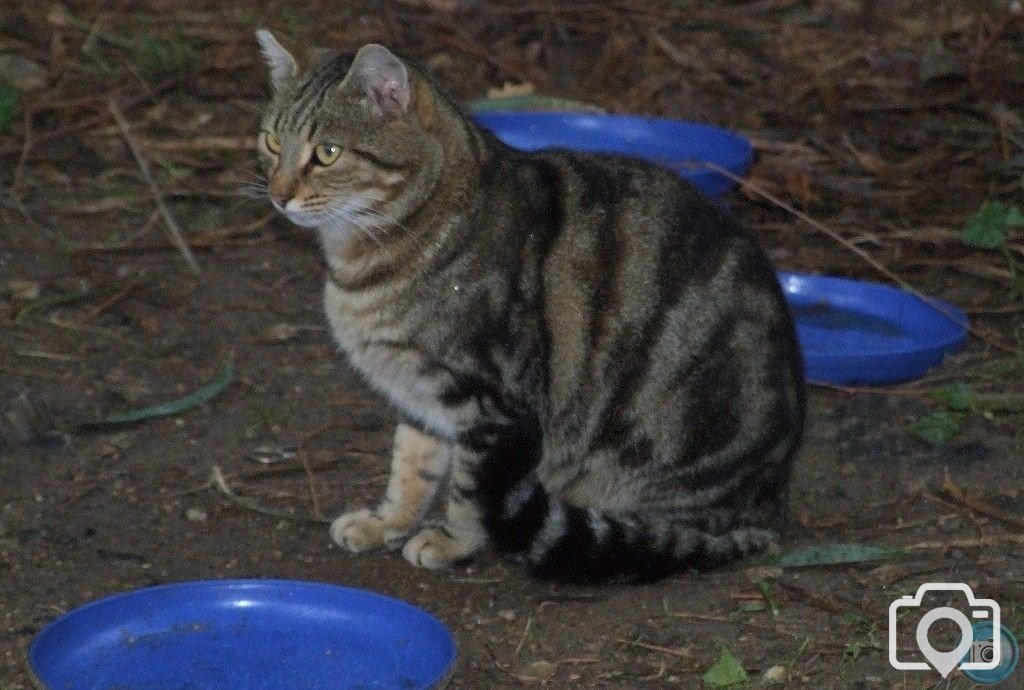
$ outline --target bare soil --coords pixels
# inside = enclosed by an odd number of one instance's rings
[[[457,637],[461,660],[452,687],[697,687],[725,646],[742,662],[755,686],[764,670],[783,665],[784,688],[969,688],[967,678],[891,669],[885,650],[888,603],[926,581],[961,581],[1002,604],[1004,620],[1024,640],[1024,442],[1019,417],[999,410],[966,415],[962,432],[936,447],[909,433],[910,421],[937,407],[933,388],[964,381],[992,401],[1020,396],[1019,303],[1007,298],[1010,276],[1002,254],[965,249],[957,237],[964,222],[986,199],[1021,204],[1024,151],[1024,20],[1009,14],[1007,2],[832,1],[535,3],[480,2],[454,15],[402,2],[188,4],[149,0],[131,3],[6,3],[0,11],[0,51],[28,58],[46,69],[45,87],[23,92],[11,127],[0,135],[0,689],[29,688],[24,654],[34,634],[60,613],[92,599],[136,587],[196,578],[281,577],[347,584],[401,597],[438,615]],[[916,286],[969,309],[982,336],[922,382],[876,390],[812,388],[806,440],[796,465],[783,550],[835,542],[911,546],[910,556],[891,561],[796,569],[738,567],[676,576],[649,586],[570,587],[539,584],[491,554],[450,573],[415,569],[395,554],[352,556],[331,545],[325,526],[247,511],[208,486],[211,466],[220,466],[236,490],[269,506],[325,517],[376,499],[384,486],[393,416],[336,354],[321,315],[322,263],[313,238],[234,190],[256,174],[252,140],[268,90],[251,30],[267,24],[299,44],[321,43],[349,50],[376,39],[420,60],[461,98],[479,97],[506,82],[532,84],[539,93],[586,100],[615,112],[646,113],[707,121],[744,131],[759,147],[752,183],[823,223]],[[729,201],[781,268],[886,280],[859,257],[750,189]],[[88,432],[75,427],[81,420],[179,397],[214,379],[230,358],[238,369],[235,381],[215,400],[177,416]],[[192,275],[168,239],[147,187],[106,105],[118,100],[202,271]],[[264,449],[292,449],[299,455],[268,467],[253,461]],[[85,295],[22,313],[37,288],[41,295]],[[23,393],[37,416],[32,425],[18,423]],[[1024,687],[1022,670],[1002,687]]]

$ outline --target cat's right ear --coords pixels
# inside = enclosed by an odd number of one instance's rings
[[[271,81],[275,91],[281,91],[287,83],[294,79],[298,74],[298,65],[295,59],[289,51],[283,47],[269,30],[262,28],[256,31],[256,36],[260,44],[261,50],[270,70]]]
[[[367,44],[358,51],[350,69],[363,86],[371,101],[380,112],[401,116],[409,109],[412,95],[408,72],[401,60],[380,44]]]

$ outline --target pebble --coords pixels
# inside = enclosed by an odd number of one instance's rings
[[[516,612],[511,609],[505,609],[497,612],[497,616],[502,619],[506,621],[511,621],[515,620],[516,616]]]
[[[788,678],[788,669],[784,666],[778,664],[767,669],[763,672],[762,677],[765,682],[777,684],[782,684],[786,682]]]
[[[21,91],[33,91],[40,90],[46,87],[48,80],[48,71],[43,65],[13,53],[0,54],[0,79],[6,81]]]
[[[188,521],[200,523],[207,521],[208,517],[207,512],[200,508],[192,507],[185,510],[185,516]]]
[[[557,664],[543,660],[539,660],[527,664],[521,669],[517,675],[527,680],[538,681],[543,681],[551,679],[557,672]]]
[[[25,280],[12,279],[7,282],[7,290],[13,299],[20,302],[28,302],[38,298],[41,293],[41,287],[38,282]]]

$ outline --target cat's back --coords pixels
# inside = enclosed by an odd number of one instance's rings
[[[785,305],[768,259],[726,210],[669,170],[632,158],[554,150],[515,155],[524,192],[522,202],[533,207],[532,249],[544,275],[544,309],[551,347],[549,379],[553,400],[571,400],[585,382],[642,381],[661,374],[672,379],[684,359],[701,356],[708,346],[742,345],[730,337],[738,324],[758,323],[757,328],[772,335],[780,350],[778,360],[791,360],[791,328]]]
[[[693,185],[667,169],[642,160],[616,155],[593,154],[560,149],[515,155],[521,178],[518,182],[525,192],[518,201],[532,207],[532,215],[544,217],[536,244],[549,253],[547,263],[556,277],[570,273],[575,277],[605,282],[619,277],[636,290],[642,287],[670,291],[683,283],[700,282],[720,268],[732,268],[748,282],[774,293],[775,276],[763,253],[720,201],[710,199]]]

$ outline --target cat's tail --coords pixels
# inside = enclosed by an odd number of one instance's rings
[[[578,507],[549,495],[533,473],[525,477],[487,513],[487,528],[497,547],[510,553],[538,579],[571,582],[596,582],[620,580],[638,582],[655,580],[687,567],[708,567],[757,553],[767,547],[778,535],[774,530],[757,527],[735,527],[719,531],[709,531],[706,520],[671,519],[663,513],[624,512],[614,513]]]

